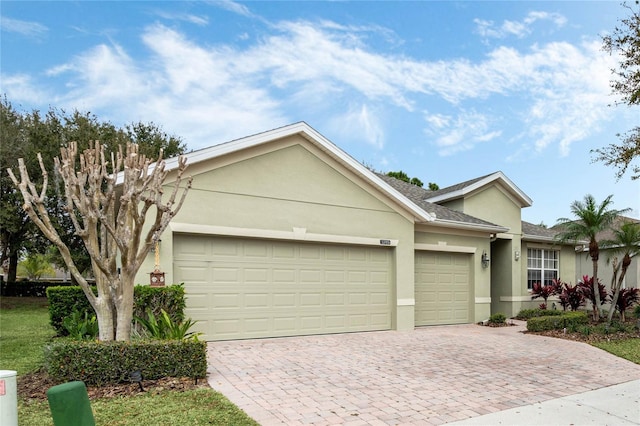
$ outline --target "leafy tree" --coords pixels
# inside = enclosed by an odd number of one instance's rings
[[[434,191],[436,191],[440,189],[438,184],[431,182],[429,182],[428,185],[429,190]]]
[[[39,280],[41,276],[47,274],[51,275],[55,272],[51,264],[50,260],[46,255],[39,253],[29,253],[25,259],[19,262],[18,267],[19,271],[31,280],[35,281]]]
[[[416,177],[410,178],[406,173],[401,170],[399,171],[391,171],[386,174],[386,175],[403,181],[419,187],[423,187],[423,183],[420,179]],[[436,185],[431,183],[429,185],[431,189],[431,185]]]
[[[616,26],[612,33],[603,37],[603,49],[611,54],[618,54],[621,60],[617,68],[612,70],[615,77],[611,84],[613,92],[622,96],[622,103],[632,106],[640,105],[640,11],[637,0],[635,4],[636,9],[626,3],[622,5],[631,13],[628,17],[620,20],[620,25]],[[634,159],[640,157],[640,125],[623,134],[616,135],[622,140],[619,145],[611,144],[604,148],[591,151],[597,154],[596,161],[601,161],[608,166],[615,166],[618,170],[617,175],[618,179],[624,174]],[[640,166],[633,165],[631,179],[640,179]]]
[[[8,173],[24,199],[24,210],[47,238],[57,247],[68,269],[80,286],[96,313],[100,340],[130,340],[133,315],[133,297],[135,276],[151,248],[160,237],[174,215],[180,210],[191,184],[191,178],[183,177],[187,159],[179,157],[173,188],[168,195],[163,195],[163,183],[168,173],[161,152],[155,163],[139,152],[139,145],[130,143],[109,156],[100,142],[95,141],[93,147],[79,154],[77,143],[73,142],[60,150],[60,156],[54,159],[56,175],[63,183],[65,208],[76,234],[81,238],[90,257],[96,282],[97,296],[76,266],[70,250],[53,224],[46,205],[48,184],[48,173],[41,155],[38,159],[43,179],[41,185],[36,185],[31,179],[24,159],[18,159],[20,181],[9,168]],[[152,223],[145,225],[148,214]],[[181,188],[184,179],[186,185]]]
[[[168,135],[156,124],[132,123],[121,129],[108,122],[101,122],[95,115],[75,111],[70,114],[58,109],[52,108],[43,115],[38,111],[23,113],[16,111],[5,96],[0,101],[0,262],[8,268],[8,281],[15,281],[18,258],[28,252],[44,253],[49,245],[44,237],[22,209],[22,196],[13,184],[5,170],[18,165],[18,158],[23,158],[34,182],[40,183],[42,178],[36,155],[40,152],[49,175],[55,177],[53,158],[60,152],[60,148],[67,147],[74,141],[78,142],[80,151],[90,147],[92,141],[98,141],[105,146],[107,152],[116,152],[119,146],[129,140],[138,143],[140,152],[150,158],[157,158],[161,148],[165,155],[171,157],[184,153],[187,149],[179,138]],[[66,246],[70,249],[77,268],[83,273],[91,271],[91,263],[81,238],[75,233],[71,217],[64,207],[62,180],[52,180],[49,184],[46,206],[53,223]],[[58,254],[53,256],[52,261],[59,266],[66,264]]]
[[[585,239],[589,241],[589,255],[592,259],[593,271],[592,279],[594,283],[598,283],[598,263],[600,252],[600,247],[596,237],[599,232],[610,228],[616,217],[628,211],[630,209],[618,210],[611,209],[613,195],[610,195],[599,205],[591,194],[584,196],[584,201],[575,201],[569,206],[576,219],[562,218],[557,219],[561,230],[556,236],[557,240],[564,243],[569,242],[577,243],[580,240]],[[599,321],[600,291],[594,291],[593,317],[595,321]]]
[[[618,254],[622,254],[622,262],[618,263],[616,258],[614,258],[614,271],[611,288],[612,306],[616,307],[624,279],[633,257],[640,254],[640,223],[626,221],[617,229],[613,229],[613,238],[610,240],[602,241],[603,246],[611,249],[609,256],[609,260],[614,256]],[[611,323],[614,309],[611,309],[608,316],[608,323]],[[617,270],[620,269],[620,275],[616,283]]]
[[[620,312],[620,318],[622,322],[626,322],[625,314],[626,310],[635,304],[640,303],[640,289],[636,288],[624,288],[619,290],[619,297],[614,305],[616,309]]]

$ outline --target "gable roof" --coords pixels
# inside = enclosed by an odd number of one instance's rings
[[[524,221],[522,221],[522,227],[523,239],[529,241],[550,242],[554,242],[556,236],[560,231],[557,229],[551,228],[547,228]]]
[[[235,152],[269,143],[276,140],[295,135],[300,135],[331,157],[370,183],[393,200],[414,217],[417,222],[425,223],[434,221],[435,217],[415,204],[364,166],[319,133],[305,122],[300,122],[271,130],[188,153],[183,156],[187,158],[187,165],[195,164]],[[165,170],[171,170],[178,167],[178,157],[174,157],[165,160]]]
[[[492,183],[499,183],[520,203],[520,207],[528,207],[532,205],[532,200],[505,175],[500,171],[494,173],[473,179],[460,183],[435,191],[428,191],[427,201],[434,203],[439,203],[462,198],[471,193],[479,189]]]
[[[509,229],[492,223],[440,205],[425,201],[430,191],[423,188],[380,173],[376,173],[378,177],[393,187],[422,209],[435,217],[435,222],[456,227],[469,227],[480,228],[494,233],[507,232]]]

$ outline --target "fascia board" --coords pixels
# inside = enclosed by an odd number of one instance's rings
[[[533,201],[508,178],[501,172],[497,172],[489,176],[462,189],[437,196],[427,198],[426,201],[434,203],[460,198],[481,188],[496,180],[500,180],[507,186],[508,190],[518,197],[522,201],[523,207],[528,207],[532,205]]]
[[[488,225],[476,224],[454,221],[447,220],[441,219],[436,218],[434,225],[441,225],[445,227],[452,228],[480,231],[494,233],[506,233],[511,229],[505,227],[494,225],[496,226]]]

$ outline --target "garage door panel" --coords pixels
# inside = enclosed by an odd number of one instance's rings
[[[415,257],[415,322],[417,326],[428,325],[466,323],[470,322],[470,310],[471,288],[470,255],[459,253],[425,252],[417,251]]]
[[[203,332],[204,340],[216,340],[354,331],[383,330],[391,328],[392,290],[392,251],[387,248],[358,247],[260,240],[183,236],[174,236],[174,269],[177,279],[184,282],[187,298],[186,315],[199,320],[198,330]],[[191,253],[198,253],[199,259],[190,259]],[[191,247],[190,251],[181,250],[184,245]],[[197,280],[186,280],[187,275]]]

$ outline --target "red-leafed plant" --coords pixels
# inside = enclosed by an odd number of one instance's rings
[[[608,299],[608,293],[605,286],[598,280],[598,298],[596,295],[593,277],[588,277],[590,276],[586,275],[578,282],[578,286],[585,299],[590,301],[595,310],[598,299],[601,305],[605,304]]]
[[[573,286],[564,282],[562,285],[562,290],[559,296],[559,302],[565,312],[568,306],[573,311],[577,311],[579,307],[585,305],[585,298],[583,294],[579,285],[575,285]]]
[[[616,309],[620,312],[621,322],[625,322],[625,311],[632,306],[640,302],[640,289],[636,288],[619,288],[619,294],[618,298],[616,302]]]
[[[544,285],[539,282],[533,283],[531,294],[533,300],[540,297],[544,299],[544,308],[543,308],[541,303],[541,309],[542,309],[546,309],[547,303],[548,298],[555,295],[559,294],[562,284],[560,280],[554,279],[551,284]]]

